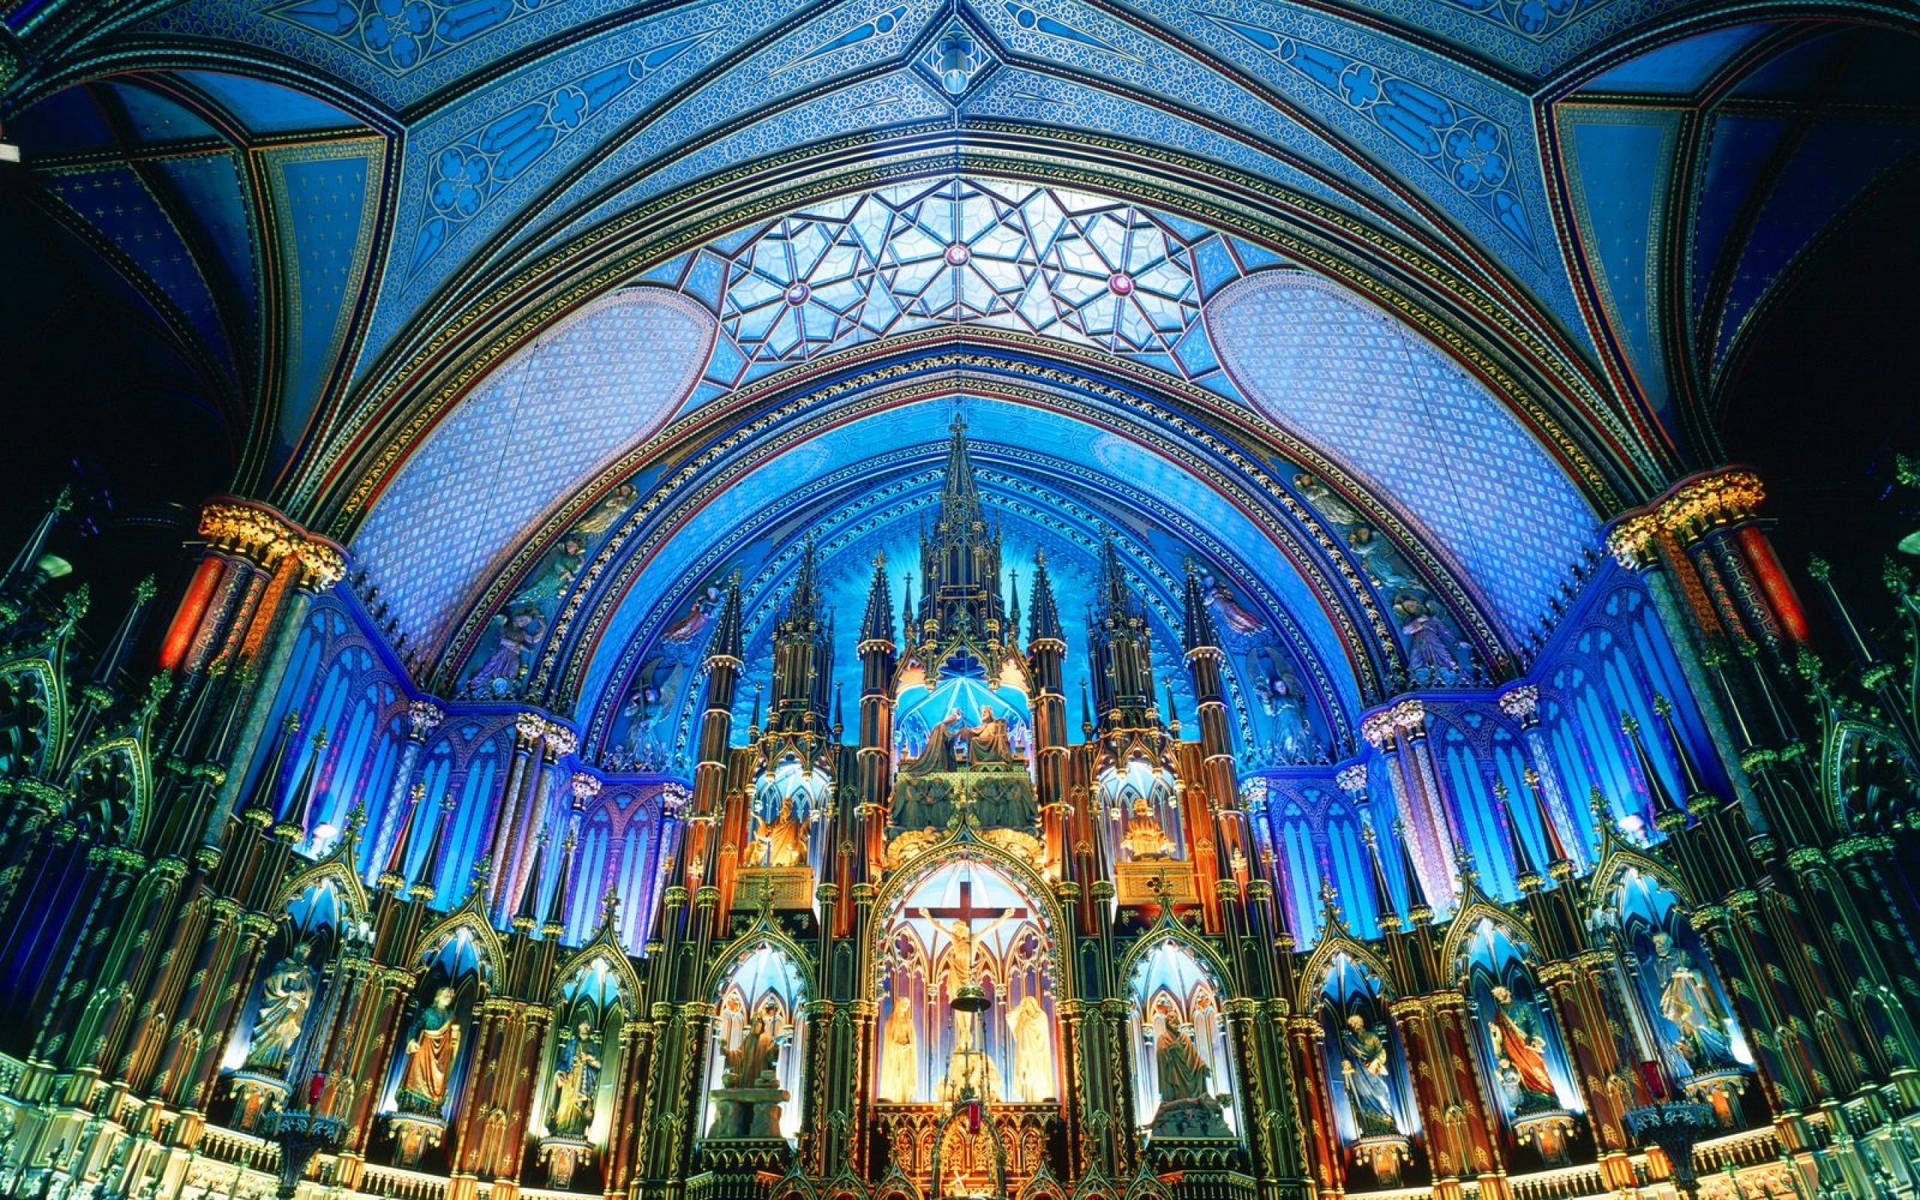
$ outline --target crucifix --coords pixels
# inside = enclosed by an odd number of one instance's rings
[[[971,879],[962,879],[958,905],[920,909],[920,915],[949,937],[953,943],[942,958],[945,965],[941,973],[946,984],[949,1004],[962,1013],[976,1013],[987,1008],[986,996],[976,980],[975,969],[977,948],[980,941],[1008,922],[1023,919],[1029,915],[1025,907],[1010,906],[994,914],[994,910],[974,906]],[[969,1022],[961,1021],[956,1026],[956,1037],[971,1046]],[[974,929],[975,920],[992,917],[984,928]]]
[[[948,1002],[955,1012],[953,1054],[962,1061],[975,1051],[977,1015],[990,1005],[975,976],[976,951],[979,941],[1003,925],[1027,917],[1028,909],[1011,905],[995,915],[993,910],[974,906],[971,879],[963,879],[960,884],[958,905],[919,909],[920,915],[949,937],[953,943],[941,958],[945,965],[941,973],[947,986]],[[974,921],[991,916],[984,928],[975,930]]]

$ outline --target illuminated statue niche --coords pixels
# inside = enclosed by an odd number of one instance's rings
[[[1211,972],[1172,937],[1163,936],[1137,960],[1130,977],[1131,1031],[1134,1049],[1135,1106],[1153,1141],[1222,1140],[1237,1138],[1238,1120],[1233,1101],[1237,1089],[1219,983]]]
[[[972,1097],[1017,1104],[1051,1104],[1059,1097],[1056,983],[1042,907],[1004,874],[983,862],[962,860],[943,865],[900,896],[886,916],[876,973],[880,997],[880,1033],[875,1096],[883,1104],[930,1104]],[[978,988],[989,1006],[982,1012],[955,1011],[951,1002],[967,988]]]
[[[1420,1127],[1408,1080],[1405,1055],[1387,1011],[1389,998],[1382,980],[1373,968],[1343,951],[1332,955],[1319,984],[1317,1014],[1320,1020],[1334,1126],[1342,1143],[1351,1148],[1354,1163],[1371,1171],[1380,1188],[1400,1188],[1403,1168],[1411,1160],[1410,1135]]]
[[[769,941],[760,941],[739,957],[725,973],[716,996],[714,1022],[707,1067],[708,1099],[704,1138],[708,1141],[792,1142],[799,1132],[804,1032],[803,1006],[808,996],[803,971],[785,951]]]

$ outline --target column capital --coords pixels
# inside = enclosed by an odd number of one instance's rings
[[[1758,475],[1749,469],[1735,466],[1692,477],[1675,486],[1659,504],[1658,512],[1662,524],[1676,536],[1690,540],[1714,529],[1741,523],[1754,517],[1765,495],[1765,489]]]
[[[1353,797],[1362,797],[1367,789],[1368,768],[1365,763],[1355,763],[1341,769],[1336,773],[1335,781],[1342,791]]]
[[[1374,713],[1364,718],[1361,724],[1361,733],[1363,738],[1376,749],[1384,751],[1390,748],[1396,736],[1397,726],[1391,710]]]
[[[522,712],[515,717],[514,726],[517,739],[522,743],[530,747],[538,744],[545,735],[548,723],[544,717],[534,712]]]
[[[599,794],[603,785],[599,778],[584,772],[577,772],[571,776],[570,785],[576,808],[583,808]]]
[[[408,718],[410,735],[422,740],[444,720],[445,713],[439,706],[427,700],[414,700],[408,703]]]
[[[1539,687],[1533,684],[1520,684],[1503,691],[1497,698],[1498,706],[1504,714],[1520,723],[1524,727],[1538,718]]]
[[[1645,570],[1658,562],[1658,542],[1661,526],[1656,516],[1649,512],[1641,510],[1628,514],[1617,521],[1607,533],[1605,539],[1607,550],[1621,566],[1630,570]]]
[[[264,567],[277,566],[283,559],[292,558],[301,570],[301,582],[317,588],[331,586],[345,576],[346,552],[338,543],[304,529],[271,506],[238,497],[222,496],[208,501],[200,511],[196,531],[216,548],[241,555]]]

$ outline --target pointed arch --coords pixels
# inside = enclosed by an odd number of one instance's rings
[[[1320,999],[1335,959],[1342,955],[1366,970],[1378,983],[1383,1000],[1393,996],[1390,983],[1392,976],[1388,965],[1370,946],[1347,935],[1324,939],[1310,954],[1300,972],[1294,1003],[1294,1012],[1309,1013]]]

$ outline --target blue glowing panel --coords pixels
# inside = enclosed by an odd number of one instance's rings
[[[1536,622],[1572,565],[1592,543],[1596,519],[1559,466],[1506,409],[1454,362],[1392,320],[1326,280],[1294,272],[1276,271],[1250,277],[1209,303],[1207,320],[1216,348],[1244,394],[1267,416],[1308,439],[1401,504],[1403,511],[1432,535],[1486,598],[1512,635]]]
[[[664,420],[691,386],[713,340],[712,321],[674,293],[636,288],[602,300],[538,339],[457,406],[411,457],[374,505],[352,548],[415,645],[436,646],[447,630],[453,607],[538,517],[618,453],[643,438]]]
[[[296,90],[238,75],[201,71],[181,72],[180,78],[224,108],[239,124],[256,133],[279,134],[358,126],[360,121],[332,105]]]
[[[1718,29],[1667,45],[1612,68],[1585,85],[1586,91],[1648,93],[1689,95],[1698,89],[1736,54],[1770,28],[1761,23]]]
[[[284,291],[289,298],[286,363],[278,432],[283,448],[296,445],[339,362],[358,308],[376,222],[386,140],[368,139],[277,147],[261,152],[279,226]]]
[[[1563,155],[1575,220],[1614,343],[1622,347],[1643,394],[1664,419],[1670,413],[1654,256],[1664,254],[1660,243],[1670,174],[1670,156],[1680,131],[1682,110],[1571,105],[1560,110]]]
[[[1116,437],[1096,435],[1066,416],[1014,404],[986,403],[969,407],[969,436],[988,505],[1007,520],[1005,567],[1020,572],[1022,606],[1032,579],[1031,549],[1045,543],[1071,641],[1092,589],[1100,526],[1106,525],[1159,563],[1139,573],[1150,582],[1145,600],[1175,628],[1180,565],[1194,550],[1164,531],[1131,528],[1152,521],[1139,511],[1074,519],[1079,503],[1037,463],[1027,467],[1028,448],[1083,446],[1113,487],[1131,493],[1135,503],[1159,502],[1214,540],[1235,577],[1262,579],[1261,610],[1283,616],[1306,651],[1328,667],[1331,707],[1357,711],[1357,692],[1342,646],[1320,602],[1297,572],[1282,567],[1268,537],[1239,509],[1207,484],[1146,448]],[[775,563],[805,524],[802,491],[838,473],[860,481],[859,496],[881,495],[887,510],[852,518],[873,528],[834,550],[822,568],[838,610],[840,627],[850,628],[862,612],[873,549],[885,549],[895,572],[918,568],[912,539],[934,485],[924,480],[916,497],[896,493],[880,456],[906,455],[925,467],[942,456],[951,410],[944,404],[920,403],[864,416],[785,450],[707,501],[640,570],[594,651],[579,692],[586,713],[613,682],[614,668],[630,644],[688,616],[688,606],[706,585],[736,565],[744,569],[750,643],[758,618],[771,615],[788,564]],[[847,666],[857,696],[857,663]]]

